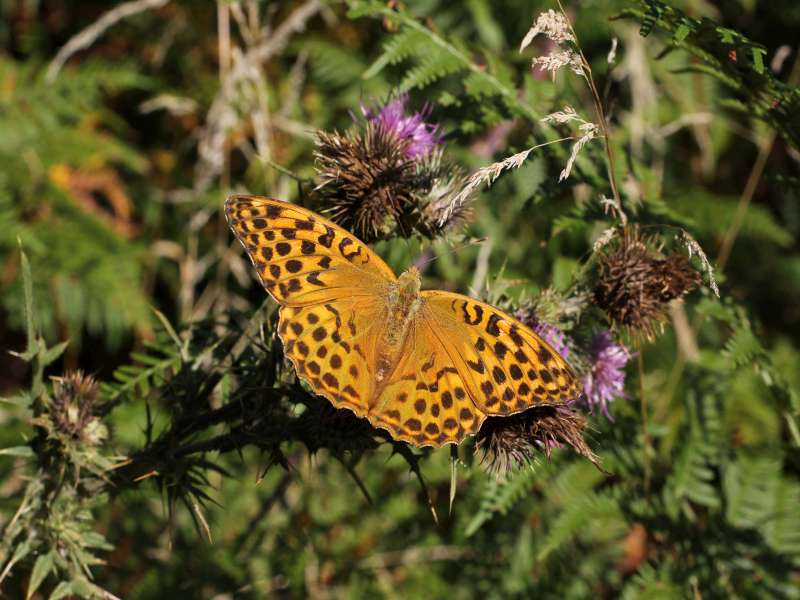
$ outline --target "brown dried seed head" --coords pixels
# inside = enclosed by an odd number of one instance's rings
[[[490,417],[485,421],[477,435],[475,451],[481,453],[481,463],[488,471],[497,475],[504,475],[516,468],[532,462],[539,452],[549,457],[552,449],[564,444],[570,446],[573,450],[597,464],[597,458],[583,439],[583,432],[587,425],[585,419],[565,405],[535,407],[521,413],[507,417]]]
[[[655,250],[655,240],[641,235],[637,227],[628,227],[616,241],[603,248],[599,257],[599,277],[595,292],[595,299],[598,305],[603,308],[614,326],[635,335],[642,335],[648,339],[654,337],[666,314],[667,304],[698,286],[701,280],[700,274],[692,268],[687,257],[679,255],[659,256]]]
[[[383,236],[406,205],[410,203],[415,189],[415,165],[408,159],[406,149],[408,142],[400,139],[387,129],[377,124],[367,123],[364,130],[345,135],[320,131],[316,134],[317,147],[315,155],[320,183],[318,187],[326,206],[323,210],[337,223],[350,230],[366,242]]]
[[[95,379],[79,371],[71,371],[55,382],[52,409],[52,415],[53,423],[58,430],[74,438],[82,438],[88,424],[94,420],[93,410],[98,387]]]

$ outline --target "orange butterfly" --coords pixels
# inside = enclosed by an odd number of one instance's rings
[[[417,446],[440,446],[461,441],[465,436],[476,433],[488,415],[511,415],[537,405],[566,403],[580,394],[576,375],[563,358],[532,330],[496,308],[460,294],[435,290],[421,291],[420,272],[413,266],[397,277],[376,253],[342,228],[307,209],[285,202],[256,196],[232,195],[226,200],[225,209],[230,227],[247,251],[265,288],[281,306],[278,333],[299,376],[337,407],[349,409],[396,438]]]

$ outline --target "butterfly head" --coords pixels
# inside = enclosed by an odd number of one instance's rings
[[[400,297],[412,301],[418,297],[421,289],[421,281],[420,274],[417,268],[413,265],[399,276],[397,285]]]

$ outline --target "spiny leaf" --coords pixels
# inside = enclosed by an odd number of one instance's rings
[[[40,586],[43,581],[50,573],[54,571],[54,558],[52,552],[48,552],[39,556],[35,562],[31,573],[26,594],[26,599],[30,599]]]

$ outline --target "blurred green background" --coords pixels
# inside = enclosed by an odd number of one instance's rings
[[[389,598],[554,597],[799,597],[800,591],[800,434],[796,428],[800,379],[800,146],[775,97],[797,98],[800,4],[793,0],[670,1],[689,17],[714,19],[713,35],[670,31],[668,17],[635,0],[589,0],[565,4],[607,107],[618,176],[632,221],[683,227],[697,239],[717,268],[721,300],[704,286],[671,313],[662,336],[640,347],[628,370],[627,395],[612,403],[613,420],[591,414],[589,443],[602,459],[605,473],[566,449],[499,480],[479,467],[467,443],[457,473],[455,504],[450,514],[451,468],[448,450],[420,452],[427,494],[392,446],[382,445],[353,464],[373,502],[369,503],[343,462],[294,442],[282,446],[290,468],[274,467],[258,448],[210,455],[225,471],[207,470],[205,514],[213,542],[208,542],[187,507],[169,511],[168,493],[147,481],[103,497],[88,519],[110,545],[91,572],[97,585],[122,598],[385,597]],[[548,49],[546,40],[519,54],[518,45],[540,11],[558,7],[538,0],[377,3],[155,0],[128,4],[138,9],[95,36],[87,29],[114,5],[101,1],[0,0],[0,349],[0,395],[11,397],[31,385],[30,366],[4,351],[22,351],[26,341],[20,243],[30,260],[35,303],[44,340],[70,343],[48,374],[80,368],[105,383],[165,335],[154,307],[177,329],[230,314],[250,315],[266,300],[240,247],[231,238],[221,208],[226,194],[238,190],[301,202],[314,174],[314,130],[347,131],[363,105],[378,106],[399,90],[408,91],[413,109],[430,105],[429,121],[440,124],[447,157],[469,172],[554,137],[537,119],[569,104],[590,120],[592,101],[581,78],[562,71],[555,80],[531,69],[530,58]],[[569,148],[548,147],[477,195],[466,232],[438,241],[394,239],[373,246],[399,273],[422,252],[441,256],[425,271],[425,285],[487,295],[508,309],[547,289],[568,290],[609,220],[596,203],[605,175],[603,144],[592,142],[568,182],[557,182]],[[102,450],[108,457],[129,456],[142,447],[148,427],[167,429],[174,408],[158,393],[139,390],[103,417],[111,435]],[[0,528],[11,521],[37,464],[30,456],[2,456],[0,460]],[[34,435],[27,409],[0,404],[0,446],[20,446]],[[28,556],[0,584],[6,598],[24,597],[35,557]],[[467,61],[448,64],[427,47],[438,39]],[[490,73],[509,94],[480,88],[475,71]],[[640,394],[651,399],[646,431],[641,421]],[[642,34],[643,13],[666,19]],[[59,58],[77,34],[81,42],[62,65]],[[37,593],[56,588],[60,576],[53,571]],[[614,64],[606,60],[614,38],[618,44]],[[462,243],[471,237],[487,237],[481,247]]]

